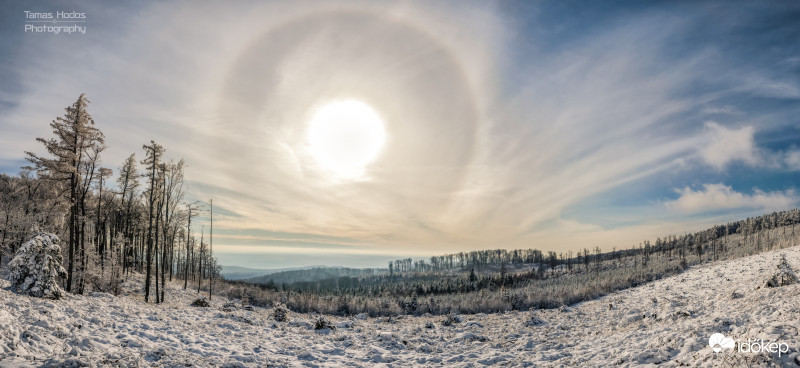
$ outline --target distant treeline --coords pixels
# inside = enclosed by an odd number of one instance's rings
[[[487,266],[493,266],[527,264],[536,264],[542,268],[552,268],[562,265],[589,264],[596,259],[606,259],[639,254],[646,255],[655,252],[678,252],[683,255],[689,252],[703,252],[703,249],[696,246],[734,234],[757,235],[763,230],[773,229],[784,226],[792,226],[790,230],[794,232],[793,226],[800,223],[800,209],[776,212],[712,227],[708,229],[683,235],[668,235],[653,242],[646,240],[635,247],[604,252],[597,246],[591,252],[587,247],[575,254],[571,251],[561,252],[549,251],[545,253],[536,249],[517,249],[511,250],[501,249],[472,251],[433,256],[428,260],[399,259],[389,262],[389,273],[422,272],[456,269],[480,269]],[[712,243],[711,251],[716,252],[716,243]]]
[[[597,247],[592,253],[587,249],[571,257],[569,253],[541,252],[537,250],[491,250],[457,253],[434,257],[425,262],[393,261],[390,272],[343,276],[339,275],[333,278],[291,283],[269,283],[255,286],[242,283],[230,283],[225,287],[229,296],[248,299],[254,304],[268,306],[283,304],[295,311],[331,313],[344,315],[365,312],[371,315],[469,313],[556,307],[595,298],[610,292],[634,286],[679,273],[692,265],[741,257],[773,249],[797,245],[799,232],[795,229],[800,221],[800,211],[794,209],[741,220],[684,235],[670,235],[626,249],[603,252]]]
[[[385,273],[385,270],[370,268],[355,268],[333,267],[317,267],[313,268],[283,271],[243,280],[240,281],[252,283],[263,284],[273,288],[285,284],[294,284],[308,282],[316,282],[322,280],[326,280],[335,279],[343,277],[350,277],[367,276]]]

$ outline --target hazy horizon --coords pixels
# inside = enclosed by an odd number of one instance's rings
[[[167,159],[186,159],[187,201],[214,199],[214,252],[220,264],[253,268],[279,268],[315,265],[383,268],[389,260],[494,248],[532,248],[564,252],[596,247],[624,249],[656,237],[699,230],[717,224],[799,206],[796,184],[800,177],[800,5],[782,2],[505,2],[343,1],[324,2],[239,1],[235,9],[222,2],[187,1],[130,3],[42,1],[3,4],[0,46],[0,173],[18,175],[27,151],[44,152],[36,137],[51,137],[50,123],[84,91],[91,102],[88,109],[107,140],[101,163],[116,172],[130,153],[143,160],[142,145],[154,140],[165,146]],[[85,33],[53,34],[26,32],[26,12],[85,12]],[[192,232],[209,236],[208,214],[193,220]],[[330,131],[327,124],[336,119],[359,122]]]

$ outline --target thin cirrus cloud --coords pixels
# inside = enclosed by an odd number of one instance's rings
[[[741,115],[745,113],[733,106],[727,105],[722,106],[708,106],[701,111],[706,114],[716,114],[737,115]]]

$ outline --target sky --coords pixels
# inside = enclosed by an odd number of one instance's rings
[[[598,246],[605,250],[628,248],[657,237],[700,230],[711,225],[799,206],[800,164],[800,3],[781,1],[434,1],[236,1],[105,2],[101,1],[2,1],[0,22],[0,172],[16,174],[25,163],[24,151],[43,152],[35,137],[51,136],[48,124],[84,92],[91,101],[89,111],[107,139],[102,163],[116,172],[131,152],[143,159],[142,145],[154,140],[165,147],[167,158],[186,161],[187,201],[214,199],[214,250],[223,265],[268,268],[316,265],[383,267],[387,260],[482,249],[527,248],[565,252]],[[329,166],[309,139],[318,112],[338,101],[357,101],[379,117],[382,134],[376,152],[352,171]],[[81,23],[33,23],[26,13],[84,13]],[[26,30],[27,25],[78,25],[86,30],[59,34]],[[209,231],[206,214],[194,223],[193,232]]]

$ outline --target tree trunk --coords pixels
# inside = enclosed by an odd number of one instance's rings
[[[69,226],[68,268],[68,274],[66,286],[67,293],[72,291],[74,260],[76,232],[76,209],[77,205],[76,200],[76,183],[75,174],[72,172],[70,181],[71,199]]]
[[[153,234],[152,234],[154,198],[153,197],[155,189],[154,187],[155,183],[155,172],[156,168],[155,159],[151,171],[151,185],[149,199],[149,210],[147,243],[146,266],[145,296],[145,302],[149,301],[151,275],[151,269],[153,246]],[[155,147],[152,148],[155,151]],[[154,153],[154,159],[155,157],[155,152]]]
[[[155,275],[155,289],[156,303],[160,303],[159,284],[159,233],[161,214],[163,203],[163,198],[159,203],[156,215],[155,231],[154,242],[154,257],[155,265],[154,269]],[[162,264],[164,259],[161,259]],[[163,247],[163,243],[161,246]]]
[[[191,208],[189,208],[188,215],[187,233],[186,254],[185,266],[184,275],[184,290],[186,290],[188,285],[188,274],[190,257],[190,241],[191,233],[190,235],[191,217]]]
[[[204,230],[201,230],[201,240],[199,252],[198,263],[198,288],[197,290],[198,294],[200,293],[203,274],[202,264],[203,260],[203,240]]]

